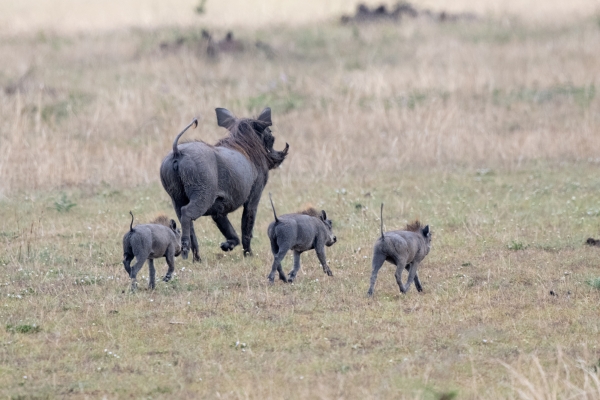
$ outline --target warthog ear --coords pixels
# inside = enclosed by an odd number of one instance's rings
[[[236,120],[235,116],[228,110],[224,108],[216,108],[217,122],[218,120],[218,126],[225,127],[223,128],[230,129],[235,124]]]
[[[327,216],[325,210],[322,210],[320,218],[324,221],[328,220],[327,219]]]
[[[171,218],[170,225],[171,229],[174,231],[176,231],[177,226],[175,221],[172,219]]]
[[[429,226],[427,225],[428,226],[424,226],[426,227],[422,229],[422,232],[425,237],[429,236]]]
[[[257,119],[268,124],[267,126],[271,126],[272,125],[271,114],[271,109],[268,107],[266,107],[260,114]]]

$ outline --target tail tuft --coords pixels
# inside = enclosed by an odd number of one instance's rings
[[[173,143],[173,156],[175,160],[179,155],[180,154],[177,145],[178,147],[178,141],[183,134],[184,134],[193,124],[195,129],[198,125],[198,119],[194,118],[190,124],[189,124],[178,134]],[[174,163],[174,168],[177,169],[177,168]]]

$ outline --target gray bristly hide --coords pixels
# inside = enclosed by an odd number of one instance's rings
[[[200,261],[199,247],[193,225],[193,221],[202,216],[211,216],[226,240],[220,246],[223,251],[230,251],[241,242],[226,214],[228,214],[243,206],[242,223],[242,243],[245,256],[251,254],[251,239],[260,197],[267,182],[270,170],[276,168],[285,160],[289,147],[288,143],[282,152],[273,149],[275,139],[271,133],[271,109],[266,107],[256,119],[237,118],[228,110],[221,108],[216,109],[218,125],[227,129],[230,135],[211,145],[200,141],[177,144],[179,138],[185,130],[178,135],[173,144],[173,151],[164,158],[160,171],[162,185],[170,196],[175,210],[182,226],[182,257],[186,260],[190,247],[190,242],[195,261]]]
[[[325,246],[331,247],[338,240],[332,231],[332,221],[328,219],[325,211],[318,212],[312,208],[301,213],[287,214],[277,217],[271,200],[275,219],[268,227],[268,234],[274,259],[271,271],[268,276],[269,282],[274,283],[276,270],[281,280],[289,283],[293,282],[300,268],[300,254],[314,248],[324,272],[329,276],[333,275],[326,261]],[[281,262],[289,250],[294,250],[294,266],[287,279],[282,269]]]
[[[428,225],[423,228],[418,220],[407,226],[406,230],[396,230],[383,233],[383,217],[381,216],[381,236],[376,242],[373,249],[372,270],[368,295],[372,297],[377,277],[378,271],[386,260],[396,266],[395,278],[401,292],[406,293],[414,279],[415,286],[420,293],[423,289],[418,276],[418,267],[421,262],[430,251],[431,241],[431,233]],[[401,276],[404,269],[408,270],[408,277],[406,285],[402,284]],[[381,214],[383,210],[383,203],[381,206]]]
[[[181,231],[178,229],[174,220],[169,220],[163,216],[155,221],[161,223],[141,224],[133,227],[133,213],[130,227],[130,231],[125,234],[123,238],[124,267],[131,279],[131,290],[134,291],[137,286],[137,275],[147,259],[149,266],[149,289],[155,289],[155,269],[153,261],[155,259],[165,257],[168,265],[168,269],[167,274],[163,277],[163,281],[168,282],[171,278],[174,271],[174,258],[181,253]],[[136,262],[134,266],[130,268],[130,264],[135,256]]]

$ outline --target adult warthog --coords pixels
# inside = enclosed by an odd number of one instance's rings
[[[200,261],[198,241],[194,230],[193,221],[202,216],[210,216],[226,239],[220,246],[223,251],[230,251],[241,242],[226,215],[243,206],[242,223],[242,243],[245,256],[251,253],[251,240],[258,204],[263,190],[267,182],[269,171],[279,166],[287,155],[289,147],[287,143],[283,151],[275,151],[273,147],[275,140],[269,127],[272,125],[270,108],[265,108],[256,119],[244,118],[237,118],[229,111],[223,108],[216,108],[218,125],[227,129],[230,134],[212,145],[199,141],[178,144],[178,140],[192,124],[197,124],[197,119],[191,123],[174,139],[172,152],[164,158],[160,171],[162,185],[170,196],[175,210],[182,227],[182,258],[187,259],[191,241],[191,246],[195,261]]]

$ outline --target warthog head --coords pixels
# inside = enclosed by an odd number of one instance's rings
[[[231,136],[221,139],[216,145],[230,147],[245,154],[257,165],[265,165],[269,170],[278,167],[284,160],[288,152],[289,146],[286,142],[286,147],[281,151],[276,151],[274,148],[275,139],[269,127],[272,126],[271,115],[271,109],[266,107],[256,119],[244,118],[236,118],[229,110],[222,108],[217,108],[216,110],[218,125],[225,128],[230,132]]]
[[[327,229],[328,237],[327,242],[326,240],[325,245],[329,247],[336,243],[337,239],[332,230],[332,221],[328,219],[326,213],[323,209],[319,218],[322,220],[325,225]]]

